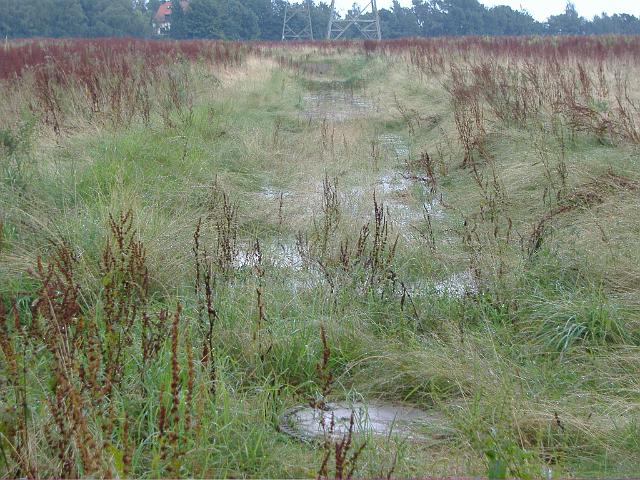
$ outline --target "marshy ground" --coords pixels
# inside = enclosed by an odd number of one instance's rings
[[[0,463],[3,476],[270,477],[369,476],[618,477],[640,475],[640,217],[640,66],[631,39],[612,38],[597,48],[585,39],[583,49],[540,40],[383,44],[377,49],[354,42],[338,50],[319,45],[236,47],[204,59],[184,47],[182,61],[146,68],[134,49],[117,58],[131,71],[109,67],[90,76],[76,64],[59,76],[53,67],[39,64],[2,80],[0,120],[0,360]],[[418,409],[438,420],[438,432],[421,436],[356,434],[350,446],[335,450],[336,439],[308,444],[277,430],[283,413],[299,405],[322,405],[326,402],[392,403]]]

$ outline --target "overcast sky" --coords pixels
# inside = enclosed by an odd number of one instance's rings
[[[640,16],[640,0],[573,0],[580,15],[591,19],[594,15],[602,13],[603,11],[609,14],[618,13],[628,13],[636,16]],[[566,2],[562,0],[479,0],[484,4],[488,6],[501,5],[508,5],[517,10],[523,8],[528,11],[538,20],[546,20],[548,16],[563,13]],[[354,0],[336,0],[336,7],[342,11],[346,11],[354,2]],[[377,0],[378,9],[391,6],[392,0]],[[400,0],[400,4],[404,6],[411,6],[411,0]],[[363,6],[369,1],[367,0],[356,0],[357,3]],[[323,0],[329,4],[331,0]]]

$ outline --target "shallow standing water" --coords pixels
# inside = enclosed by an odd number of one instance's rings
[[[328,403],[325,410],[304,406],[297,407],[288,411],[281,417],[280,430],[292,436],[302,440],[312,440],[329,436],[340,438],[348,432],[352,414],[354,424],[353,433],[379,435],[384,436],[395,435],[415,441],[425,441],[443,437],[450,431],[450,427],[443,415],[435,411],[428,412],[409,406],[378,402],[364,403],[335,402]]]
[[[387,133],[379,135],[378,140],[381,146],[390,151],[394,153],[397,158],[403,160],[409,158],[410,154],[410,150],[408,145],[406,141],[399,135],[390,133]]]

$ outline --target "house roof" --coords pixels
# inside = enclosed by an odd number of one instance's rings
[[[164,23],[166,16],[171,14],[172,1],[168,1],[161,4],[158,9],[154,17],[154,21],[157,23]],[[181,0],[180,3],[184,11],[188,6],[188,1],[184,0]]]

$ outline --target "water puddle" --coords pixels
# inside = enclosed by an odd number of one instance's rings
[[[421,212],[415,208],[400,201],[392,200],[388,200],[384,203],[385,211],[388,215],[388,220],[395,224],[403,229],[424,220],[424,218]],[[402,231],[398,233],[406,233]]]
[[[365,115],[374,109],[373,103],[364,98],[346,91],[334,90],[322,90],[316,92],[310,93],[303,96],[303,111],[301,115],[309,120],[322,119],[326,119],[334,121],[345,121],[351,118]]]
[[[282,415],[279,426],[280,431],[300,440],[307,441],[322,439],[328,434],[338,440],[348,433],[352,414],[354,423],[353,432],[359,434],[371,434],[381,436],[395,435],[415,441],[427,441],[445,438],[451,434],[452,429],[442,414],[434,411],[427,412],[414,407],[378,402],[367,403],[359,402],[352,403],[344,402],[328,403],[325,410],[304,406],[297,407],[289,410]]]
[[[292,295],[308,294],[317,288],[322,288],[326,293],[328,286],[325,275],[316,268],[311,267],[303,271],[297,272],[295,276],[288,276],[285,280],[286,284],[285,285],[290,291]]]
[[[411,189],[414,185],[414,180],[398,173],[390,172],[381,176],[375,187],[377,192],[383,193],[383,203],[391,221],[401,228],[401,234],[405,237],[414,238],[414,233],[411,228],[425,222],[428,215],[432,221],[445,219],[445,212],[441,198],[431,193],[426,183],[422,182],[425,200],[421,203],[410,202],[413,197]]]
[[[441,220],[445,219],[446,215],[443,204],[441,198],[433,195],[430,195],[431,198],[423,203],[423,207],[425,215],[429,215],[433,219]]]
[[[442,220],[446,218],[446,213],[441,197],[431,193],[428,185],[424,182],[419,182],[423,190],[423,195],[416,187],[416,180],[394,171],[385,171],[371,183],[357,185],[341,190],[340,195],[341,207],[345,213],[360,219],[370,218],[372,210],[373,196],[375,192],[378,205],[382,204],[388,220],[396,228],[396,232],[409,241],[417,240],[419,236],[418,230],[426,225],[428,216],[431,222]]]
[[[234,270],[239,270],[247,268],[252,268],[256,266],[258,262],[257,256],[253,249],[243,245],[238,247],[232,259],[231,264]]]
[[[387,172],[380,177],[376,184],[376,190],[385,194],[402,193],[406,193],[412,186],[414,182],[395,172]]]
[[[435,284],[435,290],[439,295],[460,298],[470,294],[474,294],[478,292],[478,286],[476,280],[470,271],[464,271],[455,273],[445,280]]]
[[[260,196],[267,200],[280,200],[281,196],[283,198],[287,198],[293,196],[293,193],[289,191],[276,188],[271,185],[265,185],[259,193]]]
[[[305,266],[305,260],[301,255],[294,241],[285,240],[283,241],[260,242],[261,259],[258,258],[253,244],[243,243],[238,245],[237,252],[232,263],[233,267],[238,270],[245,268],[252,268],[258,265],[258,261],[261,260],[262,264],[277,268],[288,269],[299,271]]]
[[[476,295],[479,291],[479,286],[471,271],[454,272],[446,279],[436,282],[424,280],[418,281],[408,285],[408,290],[411,295],[415,297],[426,297],[430,295],[436,295],[440,297],[462,298],[468,295]]]
[[[408,145],[404,139],[400,135],[387,133],[379,135],[378,140],[381,146],[389,151],[393,152],[398,159],[405,159],[409,158],[410,154],[410,150]]]
[[[305,266],[305,261],[296,245],[292,242],[288,243],[285,242],[271,243],[263,252],[263,257],[273,266],[277,268],[288,268],[294,270],[300,270]]]

